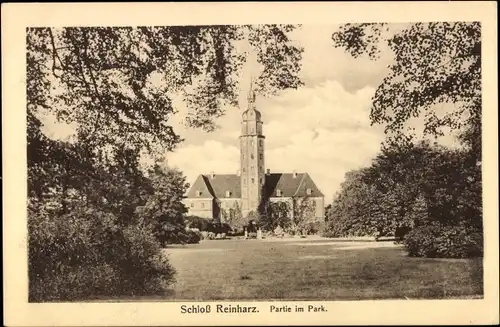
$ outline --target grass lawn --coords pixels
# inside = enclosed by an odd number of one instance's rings
[[[163,250],[177,271],[177,282],[162,300],[298,300],[349,300],[372,299],[420,299],[470,297],[481,298],[483,293],[482,278],[482,259],[428,259],[407,257],[403,249],[388,242],[338,242],[331,240],[315,240],[292,239],[284,241],[250,240],[233,240],[203,241],[199,244],[174,247]]]

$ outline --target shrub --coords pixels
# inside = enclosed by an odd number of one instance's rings
[[[315,222],[310,222],[304,225],[304,233],[307,235],[314,235],[322,233],[325,229],[325,225],[323,222],[319,221],[313,221]]]
[[[185,217],[186,226],[190,228],[195,228],[203,232],[204,231],[209,231],[210,220],[200,217],[192,215]]]
[[[202,238],[201,234],[199,231],[187,230],[187,236],[186,243],[189,244],[195,244],[199,243]]]
[[[344,237],[348,235],[349,226],[346,222],[346,220],[341,217],[330,217],[330,218],[322,234],[326,237]]]
[[[188,229],[177,228],[169,233],[168,232],[168,237],[165,241],[164,245],[173,244],[195,244],[199,243],[202,238],[202,233],[196,230]]]
[[[407,249],[409,256],[414,256],[434,258],[434,257],[457,258],[479,257],[483,255],[483,241],[481,231],[461,226],[443,226],[437,223],[433,223],[428,225],[416,227],[405,235],[403,242]]]
[[[244,236],[244,232],[245,232],[243,227],[234,227],[226,234],[229,236]]]
[[[338,235],[339,234],[333,231],[327,231],[320,234],[324,237],[329,238],[333,238],[342,237]]]
[[[161,292],[165,287],[174,281],[174,270],[170,265],[166,257],[162,256],[159,245],[151,226],[141,223],[133,223],[128,226],[119,226],[116,217],[112,214],[90,209],[77,209],[71,213],[60,215],[40,208],[36,210],[30,209],[28,214],[29,248],[28,266],[29,282],[29,301],[33,302],[78,300],[102,296],[126,296]]]
[[[225,223],[223,223],[213,222],[209,224],[208,227],[207,231],[211,232],[215,234],[221,234],[223,233],[228,234],[231,230],[231,226]]]

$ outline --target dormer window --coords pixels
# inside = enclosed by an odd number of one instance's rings
[[[231,196],[231,192],[230,191],[226,191],[226,197],[230,197]]]
[[[312,193],[312,191],[309,187],[306,191],[307,196],[308,195],[311,195]]]
[[[201,191],[197,191],[196,194],[199,198],[202,194],[202,192]]]
[[[278,189],[276,191],[276,196],[281,197],[282,195],[281,191],[282,190]]]

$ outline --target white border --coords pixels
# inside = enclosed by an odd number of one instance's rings
[[[2,84],[4,208],[3,217],[4,245],[4,324],[10,326],[137,325],[193,325],[352,324],[455,324],[498,323],[498,206],[497,79],[497,62],[496,2],[364,2],[337,3],[315,2],[275,3],[271,2],[251,3],[106,3],[2,4]],[[315,302],[327,306],[328,313],[306,314],[271,314],[266,312],[271,302],[248,302],[258,304],[261,313],[257,315],[215,314],[180,314],[180,303],[164,302],[151,303],[69,304],[27,304],[26,202],[25,41],[25,27],[30,26],[92,26],[222,24],[278,23],[327,24],[362,21],[370,22],[465,21],[478,21],[482,22],[483,52],[483,118],[485,257],[484,300],[385,301]],[[283,304],[295,304],[298,302],[279,302]]]

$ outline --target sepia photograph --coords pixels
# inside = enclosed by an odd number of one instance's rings
[[[165,24],[34,25],[25,27],[25,77],[26,199],[27,302],[33,304],[178,303],[175,314],[272,314],[329,312],[323,301],[361,302],[391,300],[483,300],[485,296],[484,160],[483,25],[480,20],[446,20],[281,23],[201,24]],[[271,302],[265,307],[258,307],[259,300]]]

